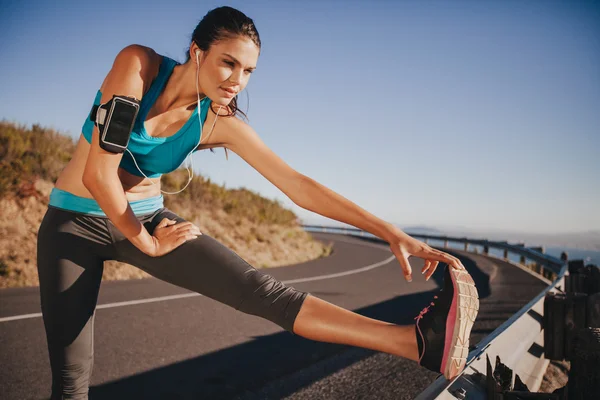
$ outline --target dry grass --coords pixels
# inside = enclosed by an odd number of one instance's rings
[[[36,179],[42,179],[53,182],[57,179],[60,172],[71,158],[75,145],[71,138],[51,129],[43,128],[34,123],[30,130],[24,126],[1,120],[0,128],[0,198],[10,194],[25,197],[35,193],[30,187]]]
[[[557,389],[559,389],[567,385],[568,381],[568,376],[570,368],[570,361],[565,360],[561,361],[557,361],[551,360],[549,364],[538,392],[545,393],[553,393]]]
[[[73,141],[57,132],[34,125],[30,129],[4,121],[0,121],[0,163],[2,170],[0,181],[0,288],[39,285],[36,263],[37,232],[47,206],[53,183],[69,160],[74,147]],[[194,178],[187,189],[178,195],[165,197],[165,206],[199,226],[202,232],[213,237],[231,249],[256,268],[264,268],[295,264],[326,256],[331,253],[332,243],[325,244],[315,240],[300,227],[296,215],[276,201],[270,200],[244,188],[229,190],[200,175]],[[143,279],[151,276],[137,268],[123,263],[111,261],[105,263],[103,280]],[[166,191],[176,190],[187,181],[187,172],[183,169],[163,176],[162,183]]]

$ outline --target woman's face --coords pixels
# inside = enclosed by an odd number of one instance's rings
[[[227,39],[213,43],[208,52],[201,52],[198,58],[200,62],[199,79],[199,86],[202,92],[218,105],[227,106],[235,96],[245,88],[253,71],[256,67],[259,54],[259,49],[251,39],[243,36]],[[191,50],[195,52],[195,47]]]

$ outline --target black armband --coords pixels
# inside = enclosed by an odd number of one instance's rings
[[[127,147],[131,133],[139,111],[140,101],[133,97],[114,95],[112,99],[104,104],[96,105],[93,106],[90,114],[90,118],[98,128],[100,133],[99,146],[105,150],[114,153],[123,153]]]

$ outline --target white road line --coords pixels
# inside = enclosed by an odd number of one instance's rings
[[[348,275],[364,272],[381,266],[387,264],[392,260],[396,259],[395,254],[387,259],[377,263],[361,268],[349,271],[338,273],[326,275],[322,275],[313,277],[305,278],[293,279],[295,280],[281,281],[286,284],[303,282],[333,278]]]
[[[357,269],[344,272],[290,280],[280,282],[287,284],[329,279],[349,275],[360,273],[385,265],[395,259],[395,256],[391,256],[383,261]],[[194,292],[195,293],[190,293],[145,299],[112,303],[99,305],[95,308],[100,309],[126,306],[131,305],[178,299],[196,296],[201,296],[201,294]],[[6,322],[16,320],[41,317],[43,313],[35,313],[31,314],[20,315],[0,318],[0,322]],[[264,269],[263,271],[268,271],[268,269]],[[359,241],[357,244],[362,244]]]

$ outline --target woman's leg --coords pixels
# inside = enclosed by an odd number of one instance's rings
[[[399,325],[370,318],[343,308],[313,296],[309,295],[303,305],[296,319],[294,330],[296,334],[309,339],[324,342],[344,344],[371,349],[399,356],[416,361],[419,359],[414,325]]]
[[[231,250],[208,235],[204,234],[193,240],[188,241],[171,252],[159,257],[150,257],[131,244],[109,221],[109,226],[114,237],[118,260],[138,267],[156,278],[201,294],[245,313],[259,316],[271,321],[293,333],[293,324],[297,314],[307,294],[288,286],[253,267]],[[182,222],[186,221],[166,208],[152,217],[140,220],[151,234],[164,217]]]
[[[41,306],[47,341],[52,375],[52,390],[51,399],[87,399],[89,383],[93,365],[93,334],[96,303],[103,270],[103,261],[98,255],[98,250],[110,242],[105,223],[100,218],[88,217],[49,207],[38,232],[37,268],[39,277]],[[101,234],[103,224],[105,235]]]
[[[289,332],[317,341],[352,345],[381,351],[415,360],[418,360],[414,325],[400,326],[366,317],[332,304],[306,293],[285,285],[271,276],[253,267],[231,250],[206,234],[185,243],[170,253],[160,257],[150,257],[138,250],[109,223],[114,234],[120,260],[138,267],[159,279],[204,295],[248,314],[256,315],[274,322]],[[166,209],[147,221],[142,221],[150,233],[164,217],[182,222],[186,220]]]

